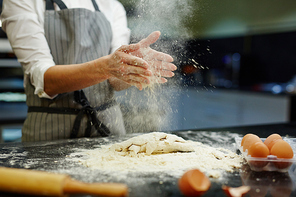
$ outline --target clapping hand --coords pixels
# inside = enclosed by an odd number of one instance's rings
[[[146,86],[153,83],[165,83],[167,80],[163,77],[170,77],[175,76],[173,72],[177,67],[171,63],[173,59],[170,55],[151,49],[150,45],[154,43],[159,39],[160,35],[160,31],[155,31],[146,38],[135,44],[125,45],[116,50],[113,54],[109,55],[108,62],[109,67],[107,73],[109,73],[110,77],[114,77],[123,81],[128,84],[136,86],[137,88],[141,90]]]

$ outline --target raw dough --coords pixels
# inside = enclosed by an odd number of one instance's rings
[[[72,153],[68,158],[72,161],[74,160],[89,168],[96,169],[109,176],[120,177],[124,180],[130,179],[130,173],[134,173],[144,175],[151,172],[153,173],[157,172],[160,174],[167,173],[171,176],[179,178],[186,170],[197,168],[208,175],[209,177],[216,178],[221,177],[224,172],[233,172],[233,170],[241,167],[243,161],[243,157],[230,150],[223,148],[217,148],[195,141],[186,141],[182,138],[175,135],[164,133],[155,132],[140,135],[129,139],[120,143],[112,144],[100,145],[100,148],[89,150],[81,150],[77,153]],[[220,136],[211,136],[214,137],[222,137]]]
[[[110,148],[111,151],[115,151],[120,152],[124,155],[129,155],[134,156],[139,153],[146,153],[147,155],[163,153],[180,152],[189,152],[194,151],[194,148],[190,142],[191,141],[187,141],[182,138],[175,135],[165,133],[161,132],[153,132],[131,138],[123,142],[112,145]]]

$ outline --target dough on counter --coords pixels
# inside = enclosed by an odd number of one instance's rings
[[[98,148],[91,150],[79,150],[79,153],[72,153],[68,158],[72,161],[77,161],[86,167],[94,169],[106,174],[107,177],[114,176],[118,181],[118,177],[122,177],[122,180],[127,180],[133,177],[145,176],[149,173],[166,173],[174,177],[178,178],[182,176],[186,170],[192,169],[196,168],[206,173],[209,177],[218,178],[224,174],[224,171],[232,172],[236,169],[240,168],[243,162],[243,157],[230,150],[223,148],[217,148],[195,141],[187,140],[187,141],[180,137],[165,133],[156,132],[138,135],[120,143],[102,145]],[[132,172],[137,174],[137,176],[130,176]],[[216,138],[220,136],[212,136]]]
[[[138,154],[139,153],[146,153],[147,155],[164,153],[179,152],[189,152],[194,151],[194,148],[190,142],[191,141],[187,141],[182,138],[175,135],[161,132],[153,132],[131,138],[123,142],[112,145],[110,148],[111,151],[121,152],[124,155],[129,155],[134,156]]]

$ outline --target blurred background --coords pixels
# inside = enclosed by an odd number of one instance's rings
[[[128,19],[128,25],[131,30],[131,43],[137,42],[153,31],[158,30],[162,32],[161,39],[151,47],[172,55],[178,68],[176,75],[165,85],[156,87],[154,92],[148,90],[140,92],[134,88],[117,93],[117,99],[121,104],[125,119],[128,132],[145,132],[159,130],[163,131],[196,129],[287,122],[295,121],[296,117],[295,97],[296,89],[296,1],[292,0],[281,1],[259,0],[227,0],[219,1],[197,0],[120,0],[126,10]],[[18,140],[21,135],[20,130],[26,114],[25,97],[23,93],[22,70],[11,49],[5,33],[0,28],[0,114],[1,140],[6,142]]]

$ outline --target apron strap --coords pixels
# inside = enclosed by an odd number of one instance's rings
[[[88,119],[87,126],[84,136],[86,137],[90,137],[91,133],[91,127],[94,126],[97,131],[102,137],[106,137],[110,135],[110,131],[97,117],[97,111],[103,111],[117,104],[115,100],[111,100],[102,105],[101,105],[97,107],[91,107],[83,91],[82,90],[80,91],[75,91],[74,93],[75,101],[82,105],[82,109],[72,108],[68,108],[62,107],[57,108],[47,107],[29,106],[28,109],[28,113],[31,112],[42,112],[60,114],[73,114],[77,115],[75,119],[73,127],[70,136],[72,138],[76,138],[78,134],[83,116],[86,115]]]
[[[62,2],[64,1],[58,0],[46,0],[46,10],[54,10],[54,8],[53,4],[56,3],[61,10],[66,9],[67,9],[67,6]]]
[[[90,135],[91,130],[91,126],[94,126],[98,132],[102,137],[105,137],[110,135],[110,131],[109,130],[97,117],[97,110],[96,112],[95,108],[91,107],[89,102],[85,95],[83,90],[79,90],[74,92],[74,100],[78,103],[82,105],[82,109],[80,113],[77,116],[75,120],[73,128],[71,134],[71,138],[77,137],[77,136],[80,126],[81,121],[83,114],[86,114],[88,118],[88,125],[86,129],[85,134],[86,136]]]
[[[52,1],[50,0],[46,0],[46,10],[54,10],[54,6]]]
[[[28,112],[45,112],[51,114],[49,113],[64,114],[77,114],[82,110],[77,108],[57,107],[45,107],[33,106],[29,106],[28,108]],[[115,100],[109,100],[111,101],[107,102],[104,104],[94,108],[97,111],[103,111],[117,104]]]
[[[54,10],[54,5],[52,4],[56,3],[62,11],[62,9],[67,9],[67,6],[62,2],[64,1],[58,0],[46,0],[46,10]],[[96,0],[92,0],[93,5],[96,11],[100,11],[98,6],[96,2]]]
[[[96,2],[96,0],[92,0],[93,5],[96,11],[100,11],[98,6]]]

